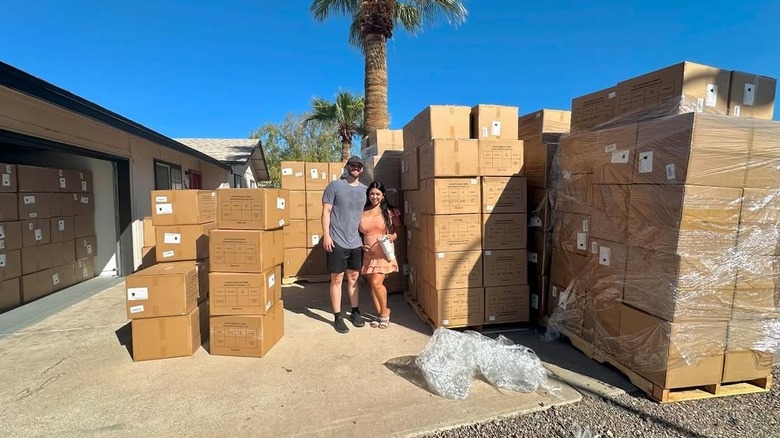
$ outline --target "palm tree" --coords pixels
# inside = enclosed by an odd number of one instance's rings
[[[389,128],[388,103],[387,54],[386,45],[387,39],[392,37],[394,28],[399,24],[409,33],[414,34],[442,18],[456,25],[465,22],[467,11],[460,0],[314,0],[309,9],[316,20],[322,21],[332,15],[344,15],[352,18],[349,36],[349,43],[362,49],[364,57],[364,89],[365,101],[364,116],[366,132]]]
[[[336,133],[339,137],[341,141],[341,157],[342,161],[346,162],[350,156],[353,138],[357,135],[363,135],[363,120],[364,102],[362,97],[354,95],[347,91],[339,91],[336,96],[335,102],[331,102],[326,99],[315,97],[312,102],[312,114],[306,120],[306,122],[314,120],[327,123],[330,122],[336,125]]]

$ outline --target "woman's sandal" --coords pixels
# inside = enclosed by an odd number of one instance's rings
[[[389,328],[388,327],[390,322],[389,317],[380,317],[378,325],[378,328],[383,329]]]

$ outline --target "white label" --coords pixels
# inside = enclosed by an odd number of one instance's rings
[[[4,240],[0,240],[0,249],[5,249],[5,245]]]
[[[134,288],[127,288],[127,301],[142,300],[148,300],[148,288],[144,287],[138,287]]]
[[[647,173],[652,172],[653,168],[653,153],[654,152],[650,151],[640,153],[639,161],[638,166],[638,171],[641,173]]]
[[[34,226],[33,222],[29,222],[31,223],[28,223],[28,230],[31,231],[33,230]]]
[[[164,238],[163,240],[165,244],[180,244],[181,242],[181,234],[179,233],[164,233]]]
[[[64,188],[63,189],[67,187],[66,179],[60,176],[59,181],[60,188]]]
[[[492,251],[488,250],[486,250],[485,252],[484,250],[484,255],[486,256],[490,256],[492,255]]]
[[[327,172],[324,172],[320,174],[320,179],[327,180]]]
[[[599,264],[606,266],[610,266],[611,254],[611,248],[604,246],[602,246],[599,251]]]
[[[156,204],[156,211],[158,215],[172,214],[173,212],[172,204],[168,203],[165,203],[161,204]]]
[[[629,156],[630,152],[627,150],[617,150],[612,152],[611,163],[618,164],[627,164],[629,160]]]
[[[556,297],[558,294],[558,290],[556,286],[552,286],[551,289],[551,293],[552,297]]]
[[[492,315],[488,317],[488,320],[491,321],[495,321],[496,319],[496,317]]]
[[[750,106],[754,106],[755,94],[755,84],[746,83],[744,86],[743,105]]]
[[[318,179],[319,177],[319,173],[317,169],[311,169],[310,172],[310,177],[313,179]]]
[[[62,232],[65,230],[65,221],[63,220],[59,220],[58,223],[58,229],[61,233]]]
[[[587,250],[587,234],[585,233],[577,233],[577,249],[580,250]]]
[[[265,306],[266,311],[267,311],[271,308],[272,302],[270,301],[268,301]]]
[[[275,279],[275,273],[272,273],[268,278],[268,287],[271,288],[275,285],[276,280]]]
[[[608,93],[608,99],[612,99],[613,98],[616,96],[616,92],[613,91],[613,92]]]
[[[81,184],[82,191],[88,191],[87,183],[86,181],[82,181]]]
[[[90,244],[86,245],[86,251],[88,255],[91,255],[92,253],[92,246],[93,245]]]
[[[163,257],[164,258],[168,258],[174,256],[174,251],[166,251],[162,253]]]
[[[741,108],[739,105],[735,105],[733,109],[732,110],[732,115],[736,117],[739,117],[741,113]]]
[[[486,211],[490,212],[494,209],[494,205],[487,205],[486,207]]]
[[[539,296],[536,294],[531,294],[531,308],[536,309],[538,310],[538,306]]]
[[[562,174],[563,178],[566,180],[567,180],[571,179],[572,175],[572,172],[568,170],[564,170]]]
[[[582,231],[584,232],[588,232],[589,230],[589,220],[585,219],[582,222]]]
[[[34,234],[36,242],[42,240],[42,230],[40,229],[35,229]]]
[[[79,177],[82,181],[84,178],[84,176],[83,172],[79,172]]]
[[[277,209],[279,209],[284,210],[286,206],[286,201],[285,199],[281,197],[277,197],[276,206],[277,204]]]
[[[535,252],[528,252],[528,261],[531,263],[538,263],[538,254]]]
[[[440,252],[438,253],[437,254],[437,258],[441,259],[445,258],[445,254],[446,253]]]
[[[6,265],[6,254],[0,254],[0,267],[5,267]]]
[[[591,253],[594,254],[598,253],[598,243],[596,242],[591,242]]]
[[[83,268],[82,272],[82,276],[83,278],[87,278],[89,275],[89,271],[86,265]]]
[[[316,234],[312,235],[311,236],[311,242],[313,246],[315,246],[319,243],[320,239],[320,235]]]
[[[10,165],[6,165],[6,173],[10,174],[12,171],[11,172],[11,167]]]
[[[59,275],[60,274],[56,273],[52,275],[52,284],[54,285],[58,285],[60,282]]]
[[[483,127],[482,130],[482,137],[488,137],[488,129],[487,127]]]
[[[34,204],[36,201],[35,196],[33,195],[23,196],[23,202],[25,205]]]
[[[404,275],[410,275],[410,269],[408,264],[404,264],[402,268],[402,271]]]
[[[704,99],[702,98],[698,98],[697,101],[696,108],[696,112],[702,112],[704,107]]]
[[[167,203],[168,201],[167,197],[165,196],[156,196],[155,198],[155,202],[160,203]]]
[[[0,225],[0,239],[4,239],[5,238],[4,227],[3,225]]]
[[[707,84],[707,92],[705,102],[706,107],[714,107],[717,105],[718,91],[718,86],[715,84]]]
[[[61,177],[63,176],[63,171],[62,169],[58,169],[58,176]]]
[[[85,196],[82,196],[80,200],[81,203],[84,204],[88,204],[89,202],[89,197]]]
[[[675,166],[672,162],[672,164],[668,164],[666,167],[666,176],[668,180],[672,180],[676,178]]]
[[[470,184],[475,185],[477,184],[477,180],[476,178],[473,178],[470,180]]]
[[[298,178],[303,177],[303,172],[297,172],[293,175]]]
[[[501,121],[499,121],[493,120],[491,126],[491,135],[496,136],[500,136],[501,134]]]
[[[443,319],[442,322],[443,325],[449,325],[449,320],[447,319]]]
[[[289,168],[282,168],[281,170],[281,174],[284,176],[288,176],[293,174],[293,169],[288,167]]]
[[[130,312],[131,314],[143,312],[144,310],[144,306],[142,305],[138,305],[130,307]]]
[[[284,226],[285,222],[285,220],[284,219],[280,219],[278,223],[278,224],[280,227]]]
[[[529,226],[532,227],[541,227],[542,225],[542,219],[538,216],[531,216],[529,222]]]
[[[616,150],[617,146],[616,144],[612,144],[605,146],[605,152],[608,153],[612,152]]]
[[[38,217],[38,213],[37,212],[35,213],[30,213],[29,216],[31,218],[36,218]]]
[[[10,174],[4,174],[6,173],[2,174],[2,186],[10,186]]]

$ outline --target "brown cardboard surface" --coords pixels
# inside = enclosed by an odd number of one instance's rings
[[[421,227],[421,216],[420,201],[426,192],[421,193],[421,190],[412,190],[410,191],[404,191],[404,198],[402,218],[405,226],[414,228],[419,230]]]
[[[74,225],[74,237],[78,238],[96,235],[95,226],[95,219],[94,215],[82,215],[73,217]],[[149,219],[148,227],[145,219],[144,224],[144,246],[155,246],[155,236],[154,227]],[[151,240],[152,245],[147,245],[147,228],[150,235],[149,240]]]
[[[453,289],[435,289],[425,283],[424,288],[429,296],[426,300],[429,308],[429,315],[436,326],[451,327],[466,326],[483,324],[485,320],[485,293],[482,287]]]
[[[25,304],[52,293],[53,290],[52,281],[49,270],[45,270],[22,276],[21,279],[21,285],[22,303]]]
[[[275,302],[281,299],[281,289],[282,265],[279,265],[263,273],[259,274],[213,272],[209,274],[210,294],[210,315],[241,315],[245,314],[264,315],[269,311]]]
[[[525,213],[527,209],[527,180],[523,177],[519,176],[503,177],[481,177],[481,198],[482,202],[481,213]]]
[[[541,323],[543,318],[549,296],[549,277],[539,275],[529,274],[530,306],[529,317],[531,322]]]
[[[74,243],[75,245],[76,259],[81,260],[89,258],[94,258],[97,254],[97,236],[90,236],[88,237],[75,239]]]
[[[66,265],[71,266],[72,263],[76,261],[75,248],[74,240],[67,240],[69,241],[55,242],[47,246],[50,248],[51,260],[51,267]],[[40,247],[34,247],[26,249],[40,248]]]
[[[419,167],[419,158],[418,149],[417,147],[404,151],[401,161],[401,188],[404,190],[416,190],[420,188]]]
[[[0,252],[4,252],[22,248],[22,222],[18,221],[12,222],[0,222]]]
[[[152,218],[154,226],[188,225],[202,224],[215,221],[217,211],[216,192],[208,190],[156,190],[151,192]]]
[[[483,286],[488,287],[523,285],[528,285],[528,269],[527,250],[487,250],[483,251]]]
[[[23,165],[16,165],[17,177],[18,191],[26,193],[33,192],[55,192],[59,191],[59,179],[57,170],[52,168]]]
[[[283,161],[280,163],[281,167],[281,187],[290,190],[302,191],[306,190],[305,166],[304,162]]]
[[[501,176],[524,175],[524,144],[523,140],[514,139],[512,140],[500,140],[480,139],[478,143],[478,159],[479,171],[476,175],[489,176]]]
[[[69,217],[74,215],[74,206],[73,193],[47,193],[48,201],[48,213],[50,217]]]
[[[21,218],[19,216],[18,203],[18,195],[15,193],[0,193],[0,221],[15,221]]]
[[[127,319],[155,318],[167,316],[186,315],[197,306],[200,293],[200,287],[198,267],[195,261],[184,261],[180,262],[161,263],[130,275],[126,278],[127,300]]]
[[[329,174],[329,163],[315,162],[305,162],[304,170],[306,189],[307,191],[314,190],[320,191],[325,189],[330,181]]]
[[[210,354],[215,355],[252,357],[263,357],[273,348],[284,335],[284,312],[283,301],[279,300],[269,311],[266,315],[246,315],[214,316],[210,317]]]
[[[71,213],[76,216],[81,216],[94,215],[94,196],[90,193],[81,193],[75,194],[70,194],[72,202],[71,203]],[[64,211],[59,215],[66,215]],[[50,196],[54,196],[57,194],[50,194]]]
[[[21,274],[25,275],[51,268],[52,266],[53,253],[51,244],[46,244],[37,246],[22,248],[21,253]]]
[[[51,281],[52,287],[52,291],[55,292],[71,286],[76,283],[74,276],[74,271],[72,268],[72,262],[69,263],[52,267],[48,271]]]
[[[737,71],[732,71],[731,74],[729,92],[729,115],[740,117],[759,118],[761,119],[772,120],[774,111],[776,88],[776,79],[770,77]]]
[[[540,135],[544,133],[554,133],[559,134],[564,133],[568,133],[571,125],[571,111],[547,109],[543,109],[518,117],[518,138],[523,140]]]
[[[208,335],[209,318],[208,313],[208,303],[204,302],[199,306],[194,308],[186,315],[155,318],[137,319],[132,320],[131,324],[133,349],[133,360],[138,361],[178,357],[191,356],[196,352]]]
[[[491,105],[481,104],[471,108],[471,138],[480,139],[491,139],[514,140],[518,140],[518,127],[517,123],[518,115],[518,107],[512,106]]]
[[[13,193],[17,191],[17,172],[16,165],[4,163],[0,163],[0,193],[7,192]]]
[[[498,323],[521,322],[529,321],[529,286],[485,287],[485,323]]]
[[[626,279],[626,269],[628,257],[627,248],[625,244],[591,237],[589,245],[589,251],[586,262],[586,266],[581,275],[580,280],[594,301],[614,301],[623,299],[623,292]]]
[[[0,312],[5,312],[21,305],[21,291],[20,278],[16,277],[6,280],[0,281]]]
[[[592,196],[591,215],[591,236],[617,242],[625,243],[628,238],[629,206],[630,185],[624,184],[595,184],[591,191]]]
[[[56,217],[50,219],[51,243],[61,242],[74,239],[74,217]]]
[[[403,127],[403,145],[405,151],[415,149],[433,139],[439,138],[462,139],[470,139],[470,120],[471,108],[463,106],[432,105],[423,110]]]
[[[329,182],[342,178],[345,174],[345,162],[328,162],[328,178]]]
[[[49,218],[52,216],[50,211],[51,201],[51,194],[47,193],[33,192],[21,193],[18,196],[18,213],[20,219],[40,219]]]
[[[464,214],[462,215],[422,215],[423,226],[426,231],[426,239],[424,243],[424,248],[434,252],[439,251],[458,251],[481,250],[482,227],[480,214]]]
[[[565,174],[558,182],[557,188],[555,209],[558,211],[588,215],[590,214],[593,203],[593,191],[592,174]]]
[[[307,245],[307,220],[293,219],[288,225],[283,228],[284,232],[284,245],[285,249],[290,248],[305,248]]]
[[[364,136],[362,140],[361,148],[364,149],[374,146],[379,146],[389,150],[403,150],[403,130],[377,129],[369,132],[368,135]],[[381,153],[379,152],[370,155],[378,155]]]
[[[74,278],[76,282],[83,281],[95,277],[94,264],[94,258],[87,258],[89,259],[79,260],[73,263],[74,274]]]
[[[528,187],[544,188],[554,186],[557,175],[558,166],[553,167],[559,144],[559,135],[544,134],[531,137],[527,137],[523,139],[523,173],[528,179]]]
[[[528,200],[527,204],[528,218],[528,230],[550,230],[552,218],[552,209],[550,205],[550,199],[547,194],[547,190],[542,188],[534,188],[528,187],[527,192]]]
[[[310,220],[315,219],[322,219],[322,199],[324,191],[322,190],[308,190],[305,192],[306,204],[306,218]]]
[[[233,272],[262,273],[273,267],[283,263],[283,230],[279,229],[270,231],[248,230],[225,230],[215,229],[211,231],[209,248],[210,260],[210,268],[212,272]]]
[[[402,172],[403,150],[384,151],[381,155],[372,156],[364,159],[364,170],[360,177],[360,181],[367,185],[374,181],[378,181],[383,183],[387,189],[393,188],[400,189],[402,182]]]
[[[572,99],[571,126],[571,131],[573,132],[585,130],[612,119],[617,115],[618,99],[618,91],[616,87],[608,88]]]
[[[311,248],[322,246],[321,242],[323,235],[323,228],[321,218],[315,219],[310,219],[306,221],[305,240],[305,248]]]
[[[419,178],[423,179],[435,177],[475,177],[479,175],[480,169],[478,145],[478,140],[435,139],[430,142],[420,145],[418,149],[419,169]]]
[[[283,277],[303,277],[307,275],[306,269],[308,252],[306,248],[285,248],[284,250]]]
[[[282,227],[290,222],[290,210],[288,205],[289,191],[285,189],[267,188],[253,188],[239,189],[217,189],[217,217],[216,226],[221,229],[260,229],[264,230]]]
[[[76,170],[64,169],[56,169],[58,174],[59,192],[69,193],[92,192],[91,175],[89,172]]]
[[[591,219],[589,215],[584,215],[572,213],[557,212],[555,218],[555,223],[553,227],[556,246],[562,248],[567,251],[581,255],[587,255],[589,248],[589,239],[591,227]]]
[[[527,231],[528,233],[526,214],[520,213],[482,213],[482,248],[488,250],[517,249],[525,249],[527,245]]]
[[[550,267],[552,250],[552,233],[539,230],[529,230],[528,235],[528,257],[530,273],[529,276],[535,273],[538,275],[549,275],[550,271]]]
[[[424,249],[423,264],[420,268],[420,274],[423,280],[438,290],[443,289],[483,287],[483,272],[482,251],[476,251],[432,252]]]
[[[722,382],[726,383],[753,380],[771,376],[773,356],[771,352],[755,350],[753,346],[770,339],[771,334],[766,332],[766,328],[773,321],[769,320],[753,319],[749,320],[731,320],[728,324],[726,352],[725,356]]]
[[[22,220],[22,246],[26,247],[49,244],[51,240],[50,222],[49,219],[34,219],[30,220]]]
[[[743,124],[748,124],[752,126],[752,142],[750,146],[745,187],[757,188],[776,189],[780,183],[780,123],[753,119],[743,120]]]
[[[550,281],[562,288],[565,289],[572,283],[574,279],[580,278],[583,272],[587,259],[585,255],[578,254],[567,250],[556,247],[552,252],[550,270]]]
[[[428,214],[462,214],[481,213],[481,178],[430,178],[420,181],[419,202],[420,213]]]
[[[306,208],[307,204],[306,197],[306,192],[303,190],[289,190],[289,203],[290,219],[306,219]]]
[[[21,250],[12,250],[10,251],[0,251],[0,281],[4,281],[13,278],[22,276],[22,265]]]
[[[142,257],[141,265],[136,269],[142,270],[147,268],[157,263],[156,256],[156,247],[142,247],[141,253]]]
[[[161,262],[166,262],[204,259],[209,257],[209,238],[210,232],[216,229],[216,222],[194,225],[175,225],[155,226],[156,238],[156,259]],[[77,254],[78,252],[78,241],[77,243]]]

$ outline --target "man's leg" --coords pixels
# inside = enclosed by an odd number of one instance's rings
[[[358,288],[359,271],[349,269],[346,271],[347,283],[347,289],[352,309],[351,308],[350,320],[355,327],[363,327],[365,323],[359,308],[359,286]]]
[[[341,314],[342,287],[344,276],[344,272],[336,274],[332,273],[330,275],[330,288],[329,288],[332,307],[334,314]]]
[[[335,244],[332,252],[326,252],[326,261],[328,270],[330,273],[330,282],[329,291],[334,317],[334,327],[337,332],[342,333],[350,331],[344,322],[341,312],[342,288],[348,253]]]

